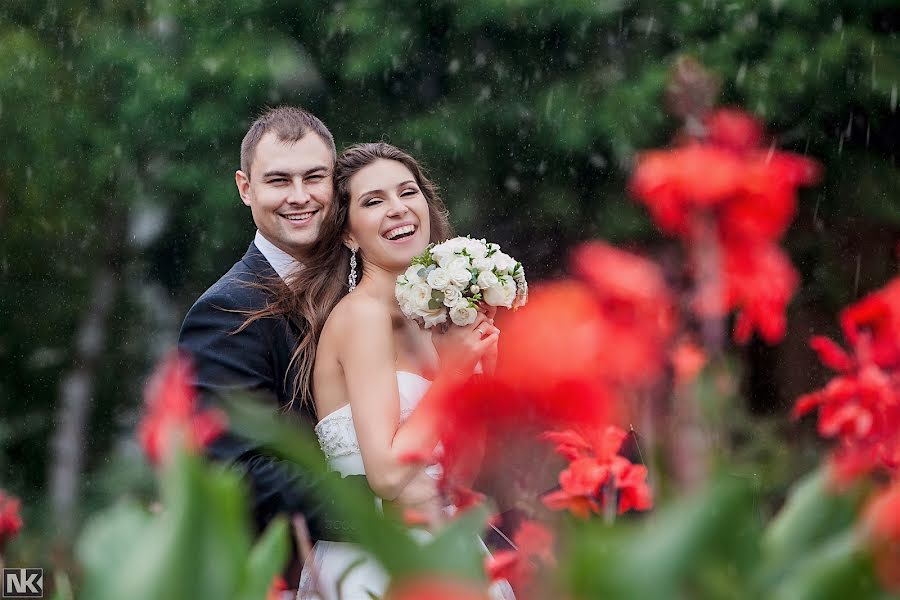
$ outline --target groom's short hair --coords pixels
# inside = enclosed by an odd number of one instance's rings
[[[241,170],[249,177],[256,147],[265,134],[271,131],[275,133],[280,141],[290,143],[298,141],[310,132],[317,134],[331,149],[333,160],[336,160],[336,150],[333,136],[323,122],[311,113],[298,107],[285,105],[266,109],[253,123],[244,137],[241,146],[240,158]]]

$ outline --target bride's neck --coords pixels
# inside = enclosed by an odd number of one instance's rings
[[[364,269],[361,277],[356,288],[365,290],[365,292],[384,300],[386,304],[392,305],[396,305],[395,295],[396,279],[401,273],[393,272],[377,266],[371,266],[367,265]]]

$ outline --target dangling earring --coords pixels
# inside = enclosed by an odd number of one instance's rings
[[[351,249],[350,266],[350,272],[348,278],[348,284],[349,292],[353,292],[356,286],[357,272],[356,273],[357,261],[356,257],[357,249]]]

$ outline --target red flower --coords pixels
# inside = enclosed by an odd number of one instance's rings
[[[465,583],[436,576],[434,577],[421,577],[410,580],[403,580],[392,582],[388,591],[384,596],[384,600],[489,600],[489,596],[486,590],[471,583]]]
[[[745,152],[755,149],[762,142],[763,129],[758,120],[744,111],[737,109],[726,109],[715,110],[705,118],[708,139],[716,145],[739,152]]]
[[[680,341],[673,350],[671,360],[674,370],[675,381],[679,384],[684,384],[692,382],[703,369],[707,361],[707,357],[702,348],[689,341]]]
[[[875,557],[876,570],[885,587],[894,591],[900,591],[900,478],[880,492],[872,499],[864,510],[863,523]]]
[[[863,333],[869,333],[869,348],[873,362],[883,368],[900,368],[900,276],[879,290],[870,294],[854,305],[844,310],[841,315],[840,320],[845,337],[852,346],[857,346]]]
[[[703,276],[709,281],[700,281],[695,308],[701,315],[719,317],[735,309],[739,310],[734,335],[739,343],[745,343],[756,329],[769,344],[782,340],[786,328],[784,311],[797,286],[797,276],[789,260],[774,244],[783,234],[794,216],[797,187],[814,183],[821,173],[818,163],[801,156],[760,147],[762,127],[751,115],[731,108],[711,113],[706,120],[707,138],[668,150],[647,152],[639,156],[631,181],[631,191],[638,200],[646,204],[658,226],[695,248],[694,256],[717,250],[721,260],[721,272],[717,277]],[[702,223],[714,223],[714,234],[705,234]],[[719,248],[704,248],[715,243]]]
[[[631,194],[646,204],[658,226],[666,232],[683,237],[691,236],[691,223],[694,211],[701,209],[708,210],[735,197],[739,192],[743,174],[743,161],[737,156],[728,150],[711,145],[692,143],[686,146],[669,150],[648,151],[638,155],[637,162],[630,184]]]
[[[139,425],[137,435],[151,463],[157,465],[172,452],[176,437],[191,451],[198,451],[219,436],[225,429],[225,415],[219,411],[210,409],[198,412],[196,394],[193,384],[193,373],[188,358],[177,352],[173,352],[160,364],[145,390],[145,400],[147,411]]]
[[[20,501],[18,498],[7,496],[0,490],[0,549],[9,540],[16,536],[24,525],[19,512],[20,508]]]
[[[635,465],[617,454],[627,434],[618,427],[608,426],[601,431],[594,431],[585,436],[571,430],[559,432],[545,432],[540,438],[557,444],[556,451],[571,461],[567,469],[561,472],[559,478],[560,490],[546,494],[543,498],[544,505],[553,510],[568,510],[577,517],[584,518],[601,511],[604,500],[603,488],[607,485],[613,485],[618,493],[618,514],[633,510],[647,510],[652,508],[652,493],[646,483],[647,469],[641,465]]]
[[[497,552],[492,556],[487,557],[485,561],[485,569],[490,580],[506,579],[513,587],[519,593],[530,585],[536,572],[542,565],[551,566],[555,565],[555,558],[553,554],[553,547],[555,540],[553,532],[543,525],[533,521],[525,521],[520,526],[513,538],[513,542],[517,549]]]
[[[280,600],[282,597],[282,593],[289,589],[285,580],[281,575],[275,575],[266,596],[266,600]]]
[[[615,348],[615,352],[608,352],[598,369],[612,382],[636,385],[651,383],[663,373],[665,351],[675,328],[675,308],[669,289],[660,268],[651,261],[600,242],[590,242],[576,248],[571,257],[572,272],[590,285],[600,308],[601,319],[597,334],[604,347]]]
[[[843,484],[878,467],[896,473],[900,468],[900,373],[894,360],[900,338],[892,337],[894,300],[899,289],[896,281],[882,290],[871,295],[842,312],[842,323],[847,337],[853,347],[850,354],[828,338],[815,337],[810,341],[823,363],[839,373],[824,388],[800,397],[795,404],[793,415],[798,418],[818,408],[818,431],[822,436],[837,438],[838,446],[830,460],[831,474],[836,483]]]

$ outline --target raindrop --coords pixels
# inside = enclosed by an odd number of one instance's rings
[[[736,77],[736,83],[739,87],[741,85],[746,75],[747,68],[746,62],[742,62],[738,70]]]
[[[896,112],[897,102],[897,95],[898,91],[896,82],[892,87],[891,94],[890,105],[892,112]]]
[[[519,181],[516,177],[512,176],[508,176],[505,181],[504,185],[507,190],[512,193],[517,193],[521,190],[521,185]]]

